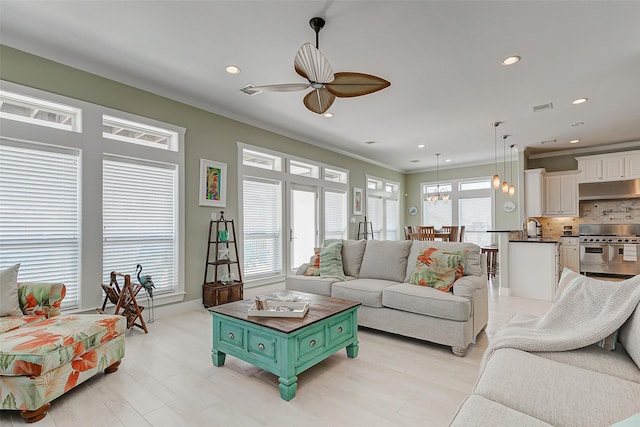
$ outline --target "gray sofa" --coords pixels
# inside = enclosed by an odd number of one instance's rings
[[[627,427],[640,425],[640,307],[634,313],[619,331],[618,343],[614,352],[594,345],[571,351],[533,353],[507,348],[498,349],[488,359],[471,394],[463,403],[451,423],[451,427],[490,426],[514,426],[523,427],[554,426],[609,426],[618,422]]]
[[[464,356],[469,345],[488,322],[488,297],[486,267],[486,259],[479,246],[471,243],[408,241],[343,240],[342,262],[347,281],[342,281],[332,278],[303,275],[309,265],[302,266],[297,273],[286,278],[286,289],[362,302],[358,315],[358,325],[449,346],[455,355]],[[453,283],[452,292],[445,292],[432,288],[407,283],[413,273],[420,248],[429,246],[444,250],[468,250],[463,276]]]

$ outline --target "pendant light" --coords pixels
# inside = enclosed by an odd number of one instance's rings
[[[492,179],[492,184],[494,189],[496,189],[496,190],[500,188],[501,184],[500,176],[498,175],[497,154],[497,127],[502,123],[500,122],[495,122],[493,123],[494,129],[494,158],[495,168],[494,166],[495,173]]]
[[[502,183],[502,193],[504,194],[508,194],[509,190],[509,185],[507,181],[506,180],[506,140],[508,136],[509,135],[504,135],[502,136],[503,140],[503,174],[505,175],[505,179]]]
[[[513,168],[512,153],[515,146],[516,145],[512,144],[510,146],[510,179],[512,183],[509,187],[508,189],[508,193],[510,197],[514,197],[515,193],[515,186],[513,183]]]

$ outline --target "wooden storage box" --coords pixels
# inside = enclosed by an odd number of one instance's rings
[[[219,282],[211,283],[207,283],[203,285],[203,304],[205,308],[208,307],[215,306],[241,300],[243,299],[243,282],[236,282],[226,285]]]

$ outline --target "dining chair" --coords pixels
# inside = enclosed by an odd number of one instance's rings
[[[443,226],[441,232],[443,234],[448,234],[448,241],[453,242],[457,242],[458,240],[458,226]]]
[[[463,242],[464,241],[464,237],[465,227],[463,224],[461,227],[460,225],[458,236],[458,240],[459,242]]]
[[[417,240],[428,241],[434,241],[435,239],[435,227],[433,226],[416,226],[415,229],[417,237]]]
[[[404,226],[404,232],[405,240],[412,240],[412,234],[414,234],[414,227],[410,225],[406,225],[408,226]]]

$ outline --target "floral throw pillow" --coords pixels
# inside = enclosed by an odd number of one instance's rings
[[[312,261],[309,266],[307,270],[304,274],[306,276],[320,276],[320,252],[321,248],[314,248],[314,256],[312,257]]]
[[[430,247],[419,253],[416,262],[416,267],[414,272],[410,279],[411,284],[423,286],[428,286],[447,293],[451,288],[456,280],[463,276],[465,259],[468,251],[445,251]]]

